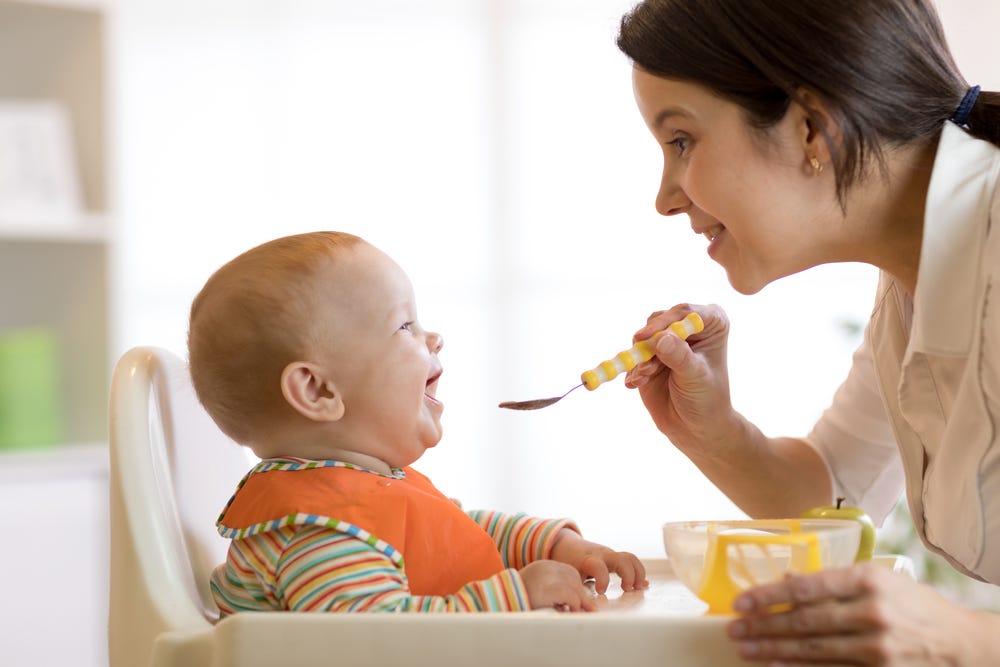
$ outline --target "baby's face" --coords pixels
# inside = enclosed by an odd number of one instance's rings
[[[423,330],[418,322],[412,286],[403,270],[386,255],[369,244],[360,244],[336,261],[320,282],[320,289],[330,284],[329,295],[321,293],[317,318],[321,349],[315,353],[326,364],[346,407],[338,426],[346,441],[337,445],[378,458],[392,466],[409,465],[440,440],[443,404],[434,397],[442,370],[438,355],[444,341],[438,333]]]

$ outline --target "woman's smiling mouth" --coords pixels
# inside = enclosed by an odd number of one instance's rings
[[[723,225],[718,225],[710,229],[700,232],[703,236],[711,242],[720,234],[721,234],[724,229]]]

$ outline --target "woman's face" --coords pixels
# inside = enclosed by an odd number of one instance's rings
[[[709,239],[708,255],[725,268],[731,285],[742,294],[754,294],[772,281],[829,260],[824,255],[826,229],[831,229],[837,206],[829,173],[816,175],[809,163],[809,139],[815,140],[807,116],[799,105],[792,104],[782,121],[764,133],[748,126],[741,108],[714,95],[708,89],[692,83],[658,77],[634,67],[633,74],[634,93],[641,115],[663,151],[663,171],[655,208],[662,215],[688,214],[693,231]]]

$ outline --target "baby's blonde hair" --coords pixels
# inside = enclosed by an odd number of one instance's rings
[[[280,389],[281,374],[287,364],[298,359],[309,350],[311,323],[314,317],[314,296],[318,271],[339,253],[365,241],[349,233],[325,231],[288,236],[270,241],[246,251],[217,270],[208,280],[191,305],[188,339],[190,373],[198,398],[221,430],[239,443],[254,445],[260,427],[281,415],[286,408]]]

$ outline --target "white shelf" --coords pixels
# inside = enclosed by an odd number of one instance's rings
[[[85,213],[71,218],[61,219],[46,219],[10,221],[0,220],[0,242],[54,242],[77,243],[108,243],[110,239],[110,229],[108,217],[102,214]]]
[[[56,343],[59,394],[57,398],[61,437],[70,442],[99,442],[107,440],[107,397],[111,367],[110,253],[114,238],[107,196],[107,98],[105,66],[105,18],[99,2],[35,2],[0,0],[0,100],[50,100],[67,111],[81,201],[81,213],[57,218],[22,219],[5,216],[0,223],[0,333],[28,330],[49,331]]]
[[[59,9],[75,9],[95,11],[95,12],[106,8],[111,0],[18,0],[23,4],[35,5]]]
[[[11,575],[5,582],[5,596],[20,603],[0,606],[0,654],[3,665],[74,665],[80,667],[107,667],[107,607],[109,579],[108,478],[99,447],[66,448],[55,452],[0,453],[0,518],[16,540],[0,553],[0,566]],[[65,559],[66,545],[73,545],[71,559]]]
[[[31,484],[42,474],[47,480],[71,478],[107,477],[109,468],[109,448],[107,442],[87,442],[83,443],[63,443],[52,447],[15,450],[0,450],[0,482],[8,485],[20,483]]]
[[[110,285],[115,223],[108,200],[108,167],[109,157],[105,3],[92,0],[0,0],[0,100],[14,102],[30,100],[53,102],[66,111],[80,193],[80,215],[63,215],[64,209],[39,207],[61,217],[16,218],[9,207],[0,225],[0,335],[21,330],[42,330],[54,343],[59,443],[48,447],[0,448],[0,518],[18,538],[16,546],[0,552],[2,571],[21,574],[9,578],[8,598],[20,601],[0,611],[0,662],[6,665],[52,665],[107,666],[108,532],[109,455],[107,422],[113,328]],[[5,380],[18,398],[19,380]],[[65,545],[72,545],[71,567],[66,565]]]
[[[0,98],[10,100],[50,100],[64,108],[69,116],[84,210],[100,212],[107,210],[106,187],[106,117],[105,31],[103,15],[100,11],[83,7],[0,0]]]

